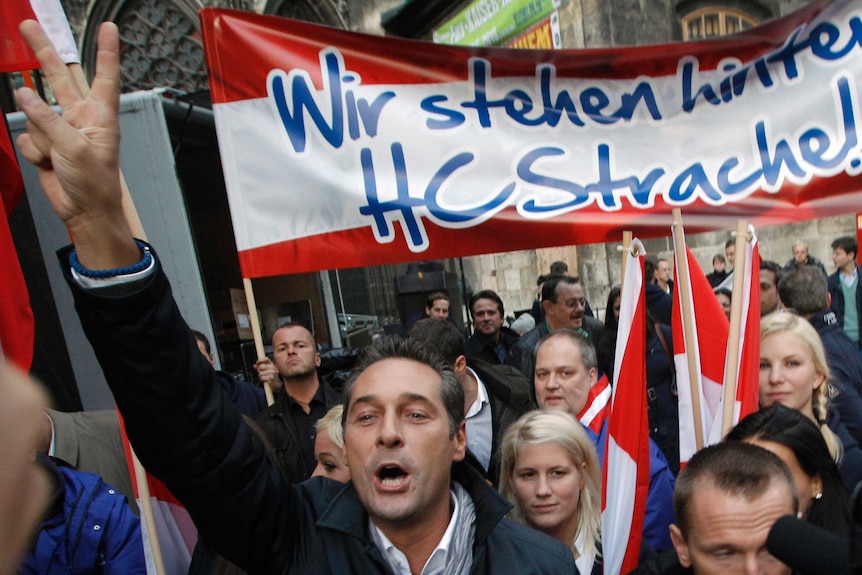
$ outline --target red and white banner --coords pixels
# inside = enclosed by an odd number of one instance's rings
[[[690,231],[732,228],[741,217],[761,226],[847,212],[847,205],[862,205],[858,86],[862,80],[862,51],[856,31],[862,27],[862,4],[852,0],[821,1],[747,32],[716,40],[650,46],[583,50],[519,50],[457,47],[353,33],[286,19],[219,9],[200,11],[220,148],[242,273],[251,277],[543,247],[619,240],[623,229],[644,237],[665,235],[672,207],[682,207]]]
[[[646,318],[643,263],[646,254],[641,241],[634,239],[631,246],[637,256],[628,253],[621,294],[621,305],[617,338],[614,373],[620,375],[613,387],[611,412],[609,418],[603,481],[602,537],[604,574],[628,573],[638,566],[650,478],[649,433],[646,388]]]
[[[712,288],[691,251],[685,246],[686,266],[680,265],[680,259],[683,255],[675,251],[674,280],[675,285],[672,318],[674,361],[677,380],[680,439],[680,461],[683,466],[697,450],[695,428],[693,388],[698,390],[698,402],[700,409],[701,437],[705,445],[709,444],[714,422],[718,421],[717,428],[721,428],[721,413],[720,409],[729,327],[729,322]],[[694,371],[695,385],[692,384],[688,361],[689,346],[686,342],[686,324],[683,320],[683,290],[687,284],[688,290],[687,304],[690,321],[691,358],[695,366]],[[688,273],[687,281],[681,281],[680,273],[685,267]],[[683,231],[672,228],[674,238]]]

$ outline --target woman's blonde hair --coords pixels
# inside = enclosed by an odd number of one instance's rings
[[[319,433],[323,432],[327,433],[332,442],[339,448],[343,448],[344,444],[342,423],[343,405],[339,404],[330,409],[327,413],[316,422],[316,428]]]
[[[840,464],[843,454],[843,447],[841,441],[829,428],[827,422],[827,413],[829,402],[829,394],[828,390],[831,375],[822,341],[813,326],[805,319],[791,313],[774,313],[762,318],[760,336],[761,342],[769,336],[782,333],[788,333],[796,336],[802,340],[810,351],[815,372],[823,376],[824,380],[820,386],[812,392],[812,409],[816,421],[832,456],[836,464]]]
[[[578,526],[571,547],[576,558],[585,553],[598,555],[598,545],[601,539],[601,472],[595,446],[580,423],[568,413],[560,411],[531,411],[519,418],[507,431],[502,444],[500,491],[514,506],[509,515],[514,519],[525,524],[524,515],[515,496],[512,476],[518,458],[523,452],[527,445],[534,444],[554,443],[564,448],[570,455],[584,479],[584,486],[580,494],[578,508]],[[584,549],[577,549],[575,543],[582,534],[584,542]]]

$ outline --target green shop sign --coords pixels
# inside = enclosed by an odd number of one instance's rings
[[[567,3],[568,0],[476,0],[451,19],[434,31],[433,38],[434,43],[479,47],[498,45],[504,43],[508,38],[523,32]]]

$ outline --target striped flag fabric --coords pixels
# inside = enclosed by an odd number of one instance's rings
[[[677,381],[680,436],[680,461],[683,467],[696,450],[693,389],[697,389],[699,393],[702,438],[706,441],[710,438],[714,420],[720,420],[721,414],[719,407],[723,385],[729,322],[709,283],[691,251],[685,245],[685,255],[675,252],[674,279],[675,290],[672,313],[672,324],[674,359]],[[688,349],[683,318],[683,288],[688,287],[688,312],[691,318],[691,344],[694,349]],[[692,355],[695,366],[695,386],[692,385],[688,362],[688,353]],[[684,246],[684,231],[673,226],[674,239],[681,233]],[[687,278],[680,278],[680,271],[687,268]],[[680,257],[685,257],[687,266],[680,265]]]
[[[59,0],[4,0],[0,5],[0,73],[14,72],[39,69],[40,65],[34,54],[18,31],[19,24],[26,19],[37,19],[49,38],[50,38],[62,60],[66,63],[80,63],[79,53],[66,16]]]
[[[734,425],[747,415],[756,411],[759,407],[760,317],[760,287],[759,272],[761,260],[754,226],[748,225],[749,238],[747,242],[743,261],[737,260],[736,273],[744,273],[741,294],[733,293],[733,299],[742,298],[742,314],[738,332],[739,344],[738,359],[735,363],[737,381],[733,417],[730,425]],[[720,442],[723,438],[722,425],[715,425],[709,437],[709,444]],[[730,374],[731,365],[725,368],[725,382]],[[725,397],[723,393],[719,415],[723,410]]]
[[[610,383],[606,374],[603,374],[599,380],[593,385],[588,394],[586,405],[578,416],[578,420],[585,426],[592,430],[594,433],[599,434],[604,423],[607,419],[610,413],[610,402],[612,390]]]
[[[619,376],[613,389],[603,473],[602,506],[602,527],[604,574],[615,574],[632,571],[638,564],[650,477],[649,436],[646,390],[646,330],[643,262],[645,251],[640,240],[634,239],[626,264],[621,295],[621,305],[614,371]]]

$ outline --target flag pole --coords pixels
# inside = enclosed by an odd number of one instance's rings
[[[265,358],[265,350],[261,333],[262,333],[254,294],[251,279],[249,278],[243,278],[243,283],[253,335],[257,357],[260,358]],[[274,405],[274,400],[273,392],[268,382],[264,382],[264,389],[266,397],[267,405]]]
[[[165,575],[166,571],[160,545],[146,472],[133,447],[129,441],[129,447],[139,496],[141,503],[141,511],[147,527],[154,565],[157,575]],[[143,226],[135,207],[121,170],[120,177],[122,192],[122,202],[123,210],[134,236],[142,240],[147,240]],[[69,63],[67,65],[78,88],[85,97],[90,93],[90,86],[79,63]]]
[[[622,257],[621,276],[620,285],[622,289],[623,279],[624,281],[627,266],[628,256],[633,238],[633,231],[623,231],[622,250]]]
[[[745,269],[749,263],[746,259],[746,251],[748,239],[748,224],[746,220],[738,220],[736,233],[734,272],[731,305],[730,328],[725,368],[725,380],[722,389],[723,404],[722,437],[726,435],[733,426],[734,412],[736,400],[738,381],[740,345],[740,329],[742,318],[742,310]]]
[[[693,412],[696,449],[701,450],[705,444],[703,429],[701,405],[701,395],[698,382],[698,373],[695,354],[696,346],[694,338],[694,328],[691,310],[692,309],[690,279],[688,268],[688,260],[680,209],[673,208],[673,225],[676,232],[674,240],[674,248],[677,255],[676,262],[680,269],[676,271],[679,283],[676,287],[681,298],[681,314],[686,350],[686,355]]]

